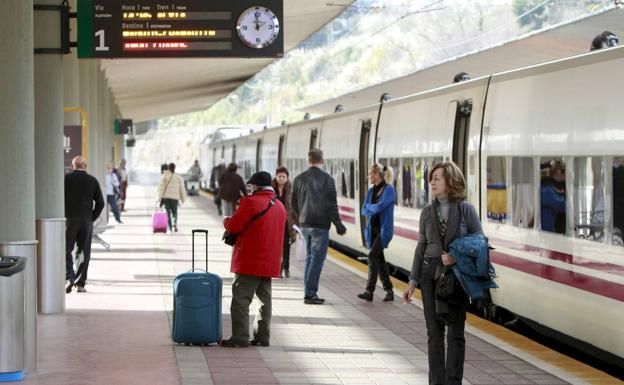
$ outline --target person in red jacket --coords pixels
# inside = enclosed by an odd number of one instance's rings
[[[272,178],[268,172],[263,171],[254,174],[248,182],[253,188],[252,196],[241,198],[239,208],[235,211],[233,216],[224,218],[225,229],[230,233],[238,234],[232,253],[231,270],[235,275],[232,287],[231,315],[232,325],[232,337],[221,342],[222,347],[247,347],[251,345],[269,346],[271,313],[272,309],[271,278],[280,278],[282,248],[284,231],[287,215],[283,204],[276,199],[274,190],[271,186]],[[258,298],[261,304],[254,328],[253,340],[249,341],[249,307],[255,294]]]

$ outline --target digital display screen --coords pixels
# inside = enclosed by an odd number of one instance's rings
[[[283,28],[274,40],[261,48],[251,46],[241,41],[237,29],[240,16],[251,8],[262,9],[264,14],[268,11],[275,15],[275,24],[283,26],[283,0],[267,0],[261,1],[240,0],[78,0],[78,58],[125,58],[218,57],[283,57]],[[274,27],[266,26],[256,16],[255,23],[249,26],[258,29]],[[248,26],[242,26],[246,31]]]

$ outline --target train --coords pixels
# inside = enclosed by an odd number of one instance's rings
[[[363,230],[366,223],[360,212],[368,187],[367,174],[371,163],[380,162],[392,168],[397,196],[393,239],[385,253],[386,260],[395,267],[409,271],[419,235],[419,212],[432,201],[427,178],[428,172],[437,161],[452,160],[463,170],[467,184],[467,198],[479,211],[485,233],[494,248],[490,254],[500,288],[492,291],[493,305],[545,330],[611,364],[624,368],[624,216],[624,47],[615,47],[485,76],[331,115],[270,128],[234,137],[219,137],[204,144],[201,149],[204,169],[209,170],[221,160],[237,163],[244,179],[259,170],[273,171],[279,166],[287,166],[292,178],[308,168],[307,153],[312,148],[321,148],[325,158],[324,169],[335,178],[340,215],[348,233],[339,237],[333,228],[330,236],[333,243],[365,254]],[[547,197],[548,188],[557,188],[559,210],[551,207]]]

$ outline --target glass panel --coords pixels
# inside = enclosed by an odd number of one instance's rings
[[[506,172],[506,162],[504,157],[489,157],[487,160],[487,213],[488,219],[497,222],[502,222],[506,221],[507,215],[507,195]]]
[[[532,158],[524,157],[514,157],[512,160],[512,174],[511,178],[512,188],[512,208],[513,212],[512,219],[512,225],[523,228],[534,228],[534,213],[535,209],[534,194],[534,163]]]
[[[541,230],[551,232],[562,234],[566,234],[566,192],[565,169],[565,163],[559,158],[542,158],[540,166],[540,172],[541,176],[540,185]]]
[[[604,166],[602,158],[598,157],[580,157],[574,159],[574,187],[575,191],[574,214],[574,219],[575,237],[599,241],[604,240],[604,177],[603,172]]]
[[[613,239],[612,244],[620,246],[624,246],[624,157],[617,157],[613,159]]]

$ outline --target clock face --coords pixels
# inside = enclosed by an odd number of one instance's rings
[[[240,38],[245,44],[253,48],[261,49],[268,46],[277,38],[280,29],[279,22],[274,13],[267,8],[256,6],[245,10],[240,16],[237,23],[237,31]]]

